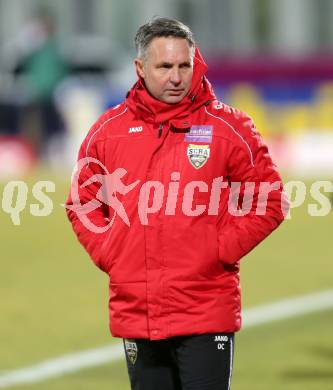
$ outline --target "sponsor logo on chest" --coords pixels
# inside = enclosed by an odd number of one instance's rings
[[[212,142],[213,126],[211,125],[192,125],[188,133],[185,134],[185,141],[188,142],[199,142],[210,143]]]
[[[203,145],[189,144],[187,148],[187,154],[189,161],[191,164],[195,169],[199,169],[203,167],[206,163],[208,160],[210,156],[210,149],[209,145]]]

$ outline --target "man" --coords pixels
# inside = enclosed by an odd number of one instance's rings
[[[234,345],[234,334],[241,326],[239,272],[239,261],[280,224],[284,217],[281,207],[282,183],[265,145],[250,118],[243,113],[217,101],[205,74],[207,66],[195,45],[190,28],[175,20],[158,18],[140,27],[135,39],[138,54],[135,63],[138,79],[122,104],[106,112],[94,125],[83,142],[79,155],[80,165],[73,181],[72,190],[67,205],[69,218],[80,241],[98,267],[110,276],[110,329],[113,336],[123,338],[132,389],[157,390],[218,390],[230,388]]]

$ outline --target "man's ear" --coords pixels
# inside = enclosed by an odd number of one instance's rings
[[[135,62],[136,72],[138,76],[144,79],[145,77],[144,66],[143,62],[140,58],[136,58],[134,62]]]

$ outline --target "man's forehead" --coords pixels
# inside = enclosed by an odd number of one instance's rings
[[[147,56],[155,59],[163,57],[167,57],[171,59],[178,57],[189,58],[189,59],[193,58],[194,54],[194,48],[190,46],[187,40],[183,38],[173,37],[155,37],[150,43],[147,48]]]

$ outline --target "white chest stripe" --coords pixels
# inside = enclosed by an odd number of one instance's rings
[[[253,155],[251,149],[249,145],[244,139],[235,129],[233,126],[223,119],[208,112],[207,108],[205,106],[206,113],[211,116],[215,118],[220,120],[229,126],[233,131],[242,141],[246,146],[249,152],[250,156],[251,165],[254,167],[254,162]]]
[[[86,157],[88,157],[88,152],[90,145],[91,142],[93,138],[103,127],[106,124],[112,120],[120,116],[126,112],[127,110],[127,106],[122,112],[104,121],[92,135],[89,140],[87,145],[86,152]]]

